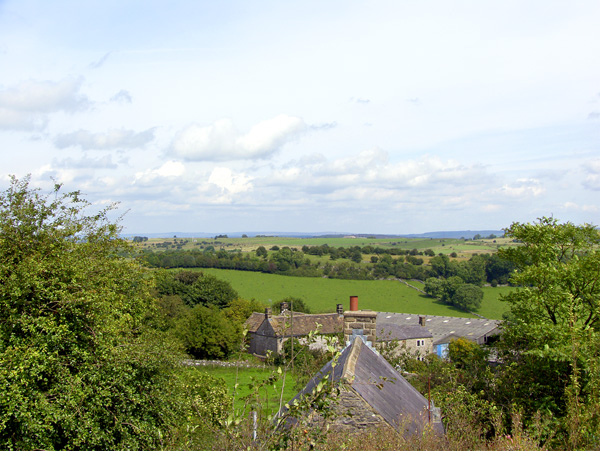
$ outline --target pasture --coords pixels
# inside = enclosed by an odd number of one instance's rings
[[[294,277],[241,271],[213,269],[203,269],[204,273],[212,274],[231,283],[242,298],[255,299],[268,304],[290,296],[302,298],[314,313],[334,312],[337,303],[343,304],[345,309],[349,309],[349,296],[354,295],[359,296],[359,308],[387,312],[416,313],[447,316],[472,317],[470,314],[432,298],[396,280],[377,280],[373,281]],[[481,309],[477,313],[491,319],[501,319],[504,311],[509,307],[498,299],[500,294],[511,288],[505,287],[492,288],[486,286]],[[411,284],[422,289],[420,282],[408,282]]]

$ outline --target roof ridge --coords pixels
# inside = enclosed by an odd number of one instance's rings
[[[350,350],[343,369],[341,377],[351,382],[354,380],[355,374],[355,369],[357,361],[362,349],[363,341],[355,338],[350,346]]]

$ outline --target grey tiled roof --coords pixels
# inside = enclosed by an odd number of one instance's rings
[[[399,313],[379,312],[377,316],[377,322],[378,328],[390,328],[394,326],[419,326],[419,317],[424,317],[425,326],[431,333],[435,344],[442,342],[441,340],[448,336],[463,337],[471,340],[476,341],[487,335],[488,336],[498,333],[499,326],[502,322],[498,320],[493,320],[477,318],[464,318],[444,316],[439,316]]]
[[[385,323],[381,324],[378,320],[377,327],[377,341],[404,340],[411,339],[432,338],[433,336],[431,332],[425,327],[417,325],[409,325],[390,323]]]
[[[378,414],[390,425],[395,428],[406,428],[410,434],[422,430],[424,424],[423,420],[427,417],[428,401],[379,354],[361,340],[355,339],[349,346],[344,349],[334,367],[330,361],[311,379],[307,385],[294,399],[312,392],[325,375],[329,373],[331,381],[345,383],[353,390]],[[443,425],[439,422],[431,424],[435,431],[440,433],[444,432]],[[407,419],[410,423],[403,423],[403,418]]]
[[[343,330],[343,316],[336,313],[320,314],[306,314],[298,312],[294,312],[293,317],[293,330],[292,327],[292,319],[288,311],[284,314],[270,317],[269,321],[272,327],[275,332],[276,336],[307,335],[319,327],[319,333],[326,334],[341,333]],[[254,312],[245,323],[245,327],[252,333],[257,331],[265,319],[265,314]]]

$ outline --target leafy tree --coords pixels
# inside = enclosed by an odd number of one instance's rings
[[[155,276],[158,293],[163,296],[172,295],[178,295],[190,307],[200,304],[207,306],[213,305],[223,308],[239,296],[229,282],[219,279],[215,276],[198,271],[180,271],[176,273],[165,271],[158,271]]]
[[[239,324],[243,324],[250,316],[254,312],[265,312],[266,305],[263,303],[254,299],[248,300],[240,298],[237,298],[230,302],[230,303],[223,311],[226,317]]]
[[[512,321],[505,327],[502,340],[504,365],[502,389],[530,416],[537,411],[545,411],[557,418],[562,418],[563,431],[569,438],[571,447],[596,448],[600,445],[600,368],[597,363],[600,356],[600,338],[598,334],[600,309],[600,234],[594,226],[587,224],[577,226],[569,222],[560,224],[557,219],[544,217],[533,223],[513,223],[505,232],[506,236],[521,242],[521,246],[499,250],[499,256],[515,264],[518,271],[512,274],[511,283],[521,288],[503,297],[510,304]]]
[[[267,257],[268,253],[268,252],[264,246],[259,246],[256,250],[256,255],[259,257]]]
[[[496,281],[499,284],[507,284],[512,273],[516,268],[515,264],[507,260],[502,258],[496,254],[492,254],[488,259],[486,263],[486,272],[487,280],[490,282]]]
[[[425,292],[432,297],[441,298],[444,290],[443,284],[444,282],[443,280],[435,277],[431,277],[426,279],[424,289]]]
[[[310,308],[307,306],[302,298],[292,297],[286,297],[272,304],[272,308],[275,313],[281,313],[281,304],[285,302],[288,304],[288,309],[292,310],[296,312],[300,312],[310,314],[311,312]]]
[[[200,304],[191,309],[180,319],[175,327],[175,334],[181,341],[189,354],[198,359],[225,359],[232,355],[238,348],[241,341],[241,328],[228,318],[216,306],[206,307]]]
[[[0,195],[0,388],[0,448],[30,450],[34,449],[59,450],[153,449],[159,447],[161,434],[165,439],[176,420],[177,406],[176,384],[171,370],[179,357],[174,347],[144,326],[144,318],[153,305],[146,276],[135,263],[118,257],[119,252],[130,246],[118,237],[119,227],[109,220],[112,207],[88,215],[91,206],[76,192],[61,194],[59,184],[49,196],[29,187],[29,178],[20,181],[13,177],[9,188]]]
[[[457,306],[465,310],[476,310],[481,306],[481,302],[483,298],[483,290],[479,287],[472,284],[466,283],[459,286],[450,300],[452,304]]]
[[[451,265],[449,257],[445,254],[441,254],[435,257],[430,260],[430,264],[435,275],[442,277],[449,277],[451,274]]]

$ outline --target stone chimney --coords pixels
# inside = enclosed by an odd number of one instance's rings
[[[421,326],[425,326],[426,322],[426,317],[424,316],[419,316],[419,325]]]
[[[268,319],[272,317],[272,309],[267,307],[266,309],[265,307],[265,319]]]
[[[344,337],[346,344],[350,344],[357,336],[361,336],[367,345],[373,346],[376,341],[376,323],[377,313],[370,310],[357,310],[358,300],[357,296],[351,296],[350,299],[351,307],[349,311],[344,312]]]
[[[344,312],[343,304],[337,304],[336,307],[336,313],[341,316],[345,313]]]

